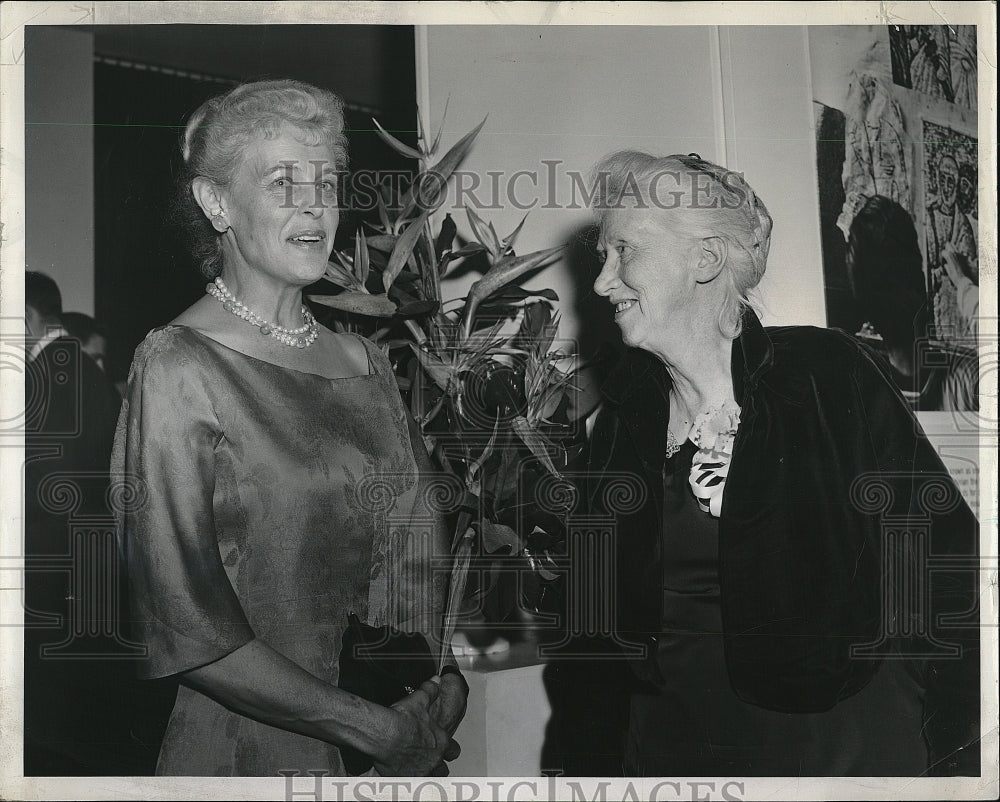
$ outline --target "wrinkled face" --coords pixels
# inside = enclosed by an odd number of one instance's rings
[[[337,167],[333,151],[325,144],[303,144],[295,128],[285,125],[277,137],[269,139],[262,136],[252,141],[245,150],[243,160],[230,185],[221,192],[229,228],[224,237],[224,253],[227,267],[243,266],[270,276],[280,282],[303,286],[314,282],[324,274],[339,221],[337,201]]]
[[[669,349],[684,326],[683,322],[691,313],[696,277],[691,267],[694,246],[672,233],[666,222],[666,211],[654,207],[645,209],[630,208],[612,209],[604,219],[599,248],[604,264],[594,286],[595,293],[608,299],[626,345],[660,353]]]

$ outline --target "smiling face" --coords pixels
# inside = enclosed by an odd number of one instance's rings
[[[663,209],[611,209],[604,218],[599,249],[604,259],[604,265],[594,285],[594,291],[613,304],[615,321],[621,329],[623,340],[629,347],[638,347],[662,355],[668,354],[688,329],[694,310],[696,245],[673,234],[666,223]]]
[[[229,186],[220,191],[221,205],[228,228],[222,240],[226,266],[235,269],[247,268],[270,277],[279,283],[301,286],[311,284],[324,274],[339,221],[335,154],[327,144],[304,144],[298,130],[286,124],[276,138],[255,138],[246,149],[242,162]]]

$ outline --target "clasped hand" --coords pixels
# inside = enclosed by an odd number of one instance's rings
[[[425,682],[415,691],[392,706],[391,730],[387,735],[385,753],[374,761],[376,771],[383,776],[445,776],[449,773],[444,761],[454,760],[460,752],[458,745],[442,725],[449,726],[450,722],[437,722],[440,706],[436,704],[441,694],[440,678],[436,677]]]

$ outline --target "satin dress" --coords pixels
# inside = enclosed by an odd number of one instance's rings
[[[645,683],[644,692],[632,696],[625,759],[627,776],[920,776],[927,770],[927,749],[922,737],[922,689],[904,661],[886,659],[869,685],[825,712],[805,714],[771,711],[742,701],[732,689],[726,669],[718,571],[719,520],[701,511],[687,481],[696,446],[688,440],[664,466],[663,625],[655,656],[661,684]]]
[[[370,371],[365,375],[334,379],[273,365],[229,348],[188,327],[170,326],[152,332],[137,350],[118,427],[112,467],[125,491],[120,506],[119,539],[127,562],[136,638],[149,648],[141,672],[147,679],[176,674],[216,661],[257,637],[326,683],[336,684],[342,636],[350,610],[372,624],[391,623],[429,631],[442,602],[444,577],[429,570],[430,555],[445,536],[439,516],[427,506],[430,465],[422,443],[402,403],[389,362],[378,348],[364,339]],[[211,776],[274,776],[280,771],[344,773],[339,751],[331,744],[271,726],[235,713],[182,682],[159,755],[157,774]]]

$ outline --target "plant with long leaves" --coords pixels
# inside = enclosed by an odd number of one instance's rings
[[[552,262],[563,249],[559,246],[519,256],[514,249],[527,217],[504,238],[470,206],[465,211],[474,239],[456,246],[457,227],[450,213],[443,216],[435,236],[432,220],[445,201],[448,181],[471,150],[486,118],[437,159],[441,130],[431,141],[420,124],[416,147],[405,144],[374,120],[378,134],[395,152],[417,161],[420,169],[405,191],[396,196],[382,187],[377,196],[379,222],[357,230],[353,250],[335,251],[324,278],[341,290],[335,294],[310,294],[310,300],[338,311],[334,326],[366,333],[387,351],[396,369],[398,383],[437,463],[462,479],[467,497],[455,518],[455,583],[464,585],[472,551],[498,556],[479,585],[465,600],[467,608],[486,608],[490,618],[503,619],[517,604],[538,607],[554,576],[552,552],[557,546],[556,527],[532,520],[525,490],[542,475],[558,477],[582,446],[582,436],[573,422],[586,411],[575,404],[574,357],[553,348],[559,326],[551,305],[559,299],[551,289],[529,290],[519,285],[523,278]],[[528,560],[536,580],[532,600],[495,593],[503,558]],[[465,298],[442,301],[441,279],[466,260],[482,272]],[[527,521],[533,531],[521,535]]]

